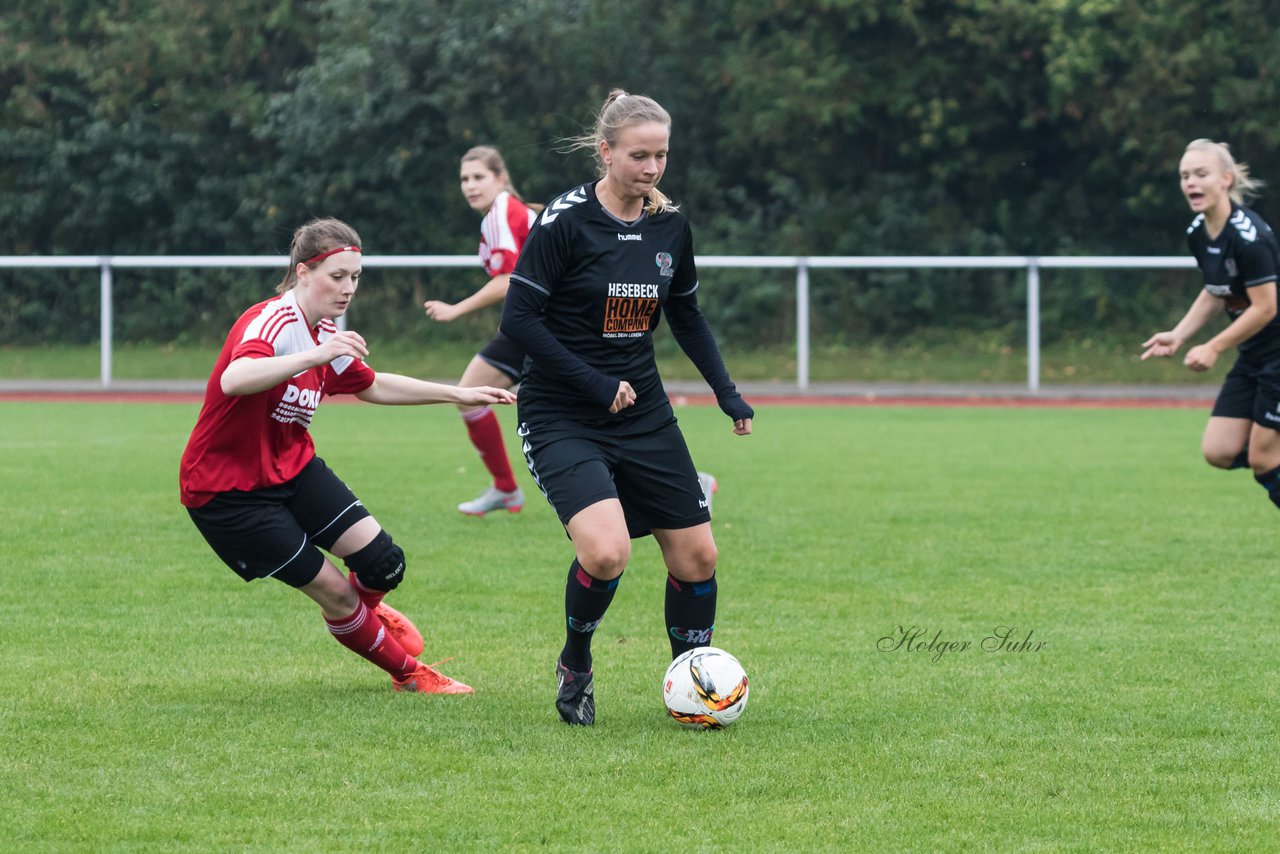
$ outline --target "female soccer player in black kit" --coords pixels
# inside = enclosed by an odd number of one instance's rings
[[[664,310],[674,337],[709,384],[738,436],[751,433],[754,412],[731,383],[712,333],[698,307],[693,240],[688,222],[656,187],[666,167],[671,116],[652,99],[613,90],[599,112],[594,133],[574,142],[595,152],[601,177],[557,197],[540,214],[514,270],[500,329],[529,353],[519,398],[519,432],[530,471],[564,524],[575,550],[566,585],[566,640],[557,664],[557,710],[567,724],[595,723],[591,639],[610,603],[631,554],[631,539],[653,533],[668,571],[665,612],[672,654],[710,644],[715,621],[717,552],[698,476],[657,371],[651,334]]]
[[[1142,358],[1173,355],[1222,306],[1232,322],[1208,342],[1189,349],[1183,363],[1193,371],[1210,370],[1220,354],[1235,346],[1239,354],[1217,397],[1202,440],[1202,453],[1211,465],[1225,469],[1250,467],[1275,504],[1280,505],[1280,321],[1277,317],[1276,279],[1280,263],[1280,246],[1271,228],[1258,214],[1242,205],[1246,196],[1257,189],[1259,182],[1250,178],[1246,165],[1235,161],[1226,145],[1199,138],[1188,145],[1180,164],[1181,188],[1195,216],[1187,230],[1189,247],[1203,273],[1205,286],[1187,313],[1173,330],[1156,334],[1145,342]]]

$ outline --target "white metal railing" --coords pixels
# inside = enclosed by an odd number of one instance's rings
[[[1024,269],[1026,274],[1027,352],[1027,386],[1032,393],[1040,389],[1040,269],[1188,269],[1196,267],[1193,257],[1183,256],[699,256],[696,264],[702,268],[794,269],[796,273],[795,295],[796,315],[797,388],[808,390],[810,373],[810,322],[809,271],[813,269]],[[288,256],[115,256],[0,256],[0,268],[99,268],[100,276],[101,384],[109,388],[112,381],[112,289],[114,268],[286,267]],[[386,256],[370,255],[362,261],[366,267],[411,268],[463,268],[477,265],[475,255],[414,255]]]

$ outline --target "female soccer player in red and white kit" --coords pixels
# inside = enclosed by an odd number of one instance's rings
[[[1280,270],[1280,246],[1270,225],[1243,203],[1261,184],[1250,176],[1246,165],[1235,160],[1226,144],[1199,138],[1188,144],[1180,163],[1180,186],[1195,217],[1187,229],[1188,246],[1203,274],[1204,286],[1188,311],[1173,329],[1155,334],[1145,342],[1142,358],[1173,356],[1216,312],[1225,310],[1230,323],[1208,341],[1190,348],[1182,361],[1192,372],[1209,371],[1221,354],[1235,347],[1238,357],[1224,381],[1203,434],[1202,451],[1207,463],[1222,469],[1250,468],[1273,502],[1280,506],[1280,320],[1277,316],[1277,275]]]
[[[470,207],[483,214],[479,258],[490,278],[478,291],[455,304],[430,299],[423,304],[428,317],[445,323],[470,312],[502,302],[508,289],[510,276],[540,206],[527,205],[514,188],[500,151],[490,146],[477,146],[467,151],[461,159],[460,180],[462,193]],[[459,405],[471,441],[492,478],[492,484],[478,498],[457,505],[460,512],[477,517],[502,508],[513,513],[523,509],[524,495],[515,480],[498,418],[488,406]],[[484,385],[511,389],[519,380],[525,356],[524,350],[499,331],[476,355],[465,370],[458,384],[464,387]]]
[[[346,312],[359,284],[362,266],[361,239],[351,227],[335,219],[318,219],[298,228],[293,237],[288,270],[276,296],[252,306],[235,322],[216,361],[201,410],[180,464],[181,502],[215,553],[245,581],[273,577],[302,591],[319,605],[329,631],[339,643],[388,672],[396,690],[446,694],[471,693],[471,688],[415,660],[424,648],[421,635],[409,620],[381,600],[404,579],[405,554],[315,451],[308,428],[319,404],[326,395],[351,394],[369,403],[396,405],[448,402],[471,405],[511,404],[516,398],[510,391],[488,387],[460,388],[374,371],[363,362],[368,353],[364,339],[354,331],[338,331],[333,320]],[[320,550],[343,560],[350,574],[342,573]]]

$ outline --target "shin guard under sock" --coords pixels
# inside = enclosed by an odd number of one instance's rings
[[[334,621],[324,618],[328,629],[339,643],[378,666],[396,678],[402,679],[417,667],[417,661],[406,653],[404,649],[386,629],[370,608],[362,602],[351,616]]]
[[[591,643],[594,632],[600,623],[614,596],[620,577],[609,581],[604,581],[593,577],[583,569],[575,558],[569,570],[565,598],[566,626],[566,641],[560,657],[561,663],[571,671],[590,672],[592,664]]]
[[[513,492],[517,486],[509,459],[507,454],[499,420],[493,410],[487,407],[463,413],[462,417],[472,443],[493,479],[495,488],[504,492]]]
[[[673,658],[690,649],[710,645],[714,629],[718,585],[714,573],[711,578],[702,582],[681,582],[668,574],[665,604],[666,620]]]

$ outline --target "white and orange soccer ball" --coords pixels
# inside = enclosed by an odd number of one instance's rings
[[[735,722],[746,708],[749,693],[748,680],[744,669],[735,657],[722,649],[711,647],[699,647],[680,654],[671,664],[664,675],[662,688],[664,704],[670,717],[685,727],[700,729],[716,729],[726,727]]]

